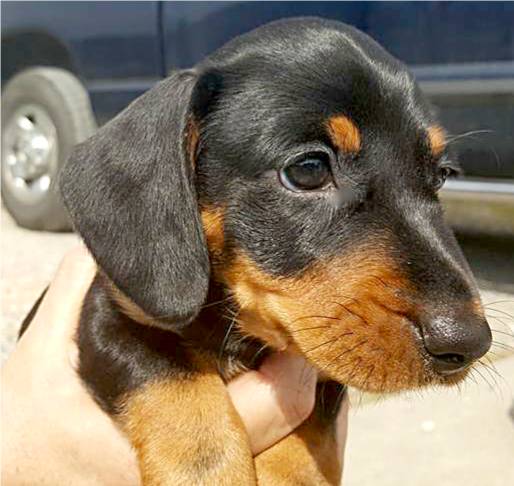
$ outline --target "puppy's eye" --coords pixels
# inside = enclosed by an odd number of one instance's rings
[[[279,173],[279,177],[282,184],[288,189],[294,191],[310,191],[323,189],[329,185],[332,180],[332,175],[327,154],[319,153],[321,154],[309,154],[306,157],[291,164],[282,169]]]
[[[460,172],[459,168],[448,165],[444,165],[439,168],[434,183],[435,188],[437,191],[441,189],[448,178],[459,176]]]

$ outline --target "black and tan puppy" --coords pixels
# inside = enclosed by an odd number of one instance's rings
[[[472,275],[449,228],[444,223],[437,192],[453,168],[446,155],[445,134],[406,68],[363,33],[337,22],[308,18],[275,22],[235,39],[192,69],[176,72],[141,97],[90,139],[76,149],[62,175],[62,194],[76,227],[101,269],[85,301],[79,333],[80,375],[100,405],[119,423],[137,451],[145,485],[339,484],[340,471],[332,428],[344,384],[380,392],[459,382],[490,346],[491,336]],[[320,371],[317,404],[311,418],[293,434],[253,460],[241,422],[228,397],[223,381],[259,364],[266,352],[288,346],[305,356]]]

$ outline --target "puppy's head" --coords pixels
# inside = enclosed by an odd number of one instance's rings
[[[470,365],[487,351],[492,340],[473,278],[453,235],[445,223],[436,193],[453,168],[447,158],[444,133],[406,68],[365,35],[343,24],[313,19],[275,22],[232,41],[193,69],[176,73],[145,94],[75,151],[62,175],[62,193],[76,226],[102,268],[115,285],[152,324],[178,331],[194,318],[205,301],[210,278],[223,283],[239,307],[238,322],[242,330],[279,349],[292,344],[330,378],[365,389],[380,391],[408,388],[431,383],[453,383],[465,376]]]

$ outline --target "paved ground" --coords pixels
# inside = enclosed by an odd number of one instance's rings
[[[477,376],[477,383],[469,382],[460,394],[453,390],[427,392],[421,397],[395,397],[374,404],[367,396],[363,405],[352,407],[344,486],[412,485],[419,486],[501,486],[514,484],[514,424],[507,414],[513,400],[514,380],[514,354],[502,346],[495,349],[495,364],[503,379],[494,378],[487,370],[482,369],[483,378]],[[2,322],[1,326],[2,360],[6,357],[13,345],[19,324],[51,277],[64,252],[79,242],[73,234],[49,234],[24,230],[17,227],[2,208],[2,237],[1,244],[2,266]],[[514,252],[512,242],[502,241],[491,242],[483,239],[465,239],[464,246],[480,282],[484,303],[491,304],[489,314],[492,327],[500,331],[495,336],[496,341],[512,345],[514,341],[502,332],[512,332],[514,326]]]
[[[467,385],[461,393],[450,391],[425,393],[423,397],[396,398],[351,410],[345,474],[343,482],[345,486],[506,486],[514,484],[514,423],[507,413],[512,403],[514,386],[514,355],[495,364],[505,380],[501,387],[492,390],[482,383]]]

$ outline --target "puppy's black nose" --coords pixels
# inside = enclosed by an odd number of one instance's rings
[[[447,375],[463,370],[486,353],[490,349],[492,337],[490,329],[485,319],[478,315],[461,315],[453,317],[439,317],[428,319],[421,323],[424,346],[433,359],[433,365],[436,372]]]

